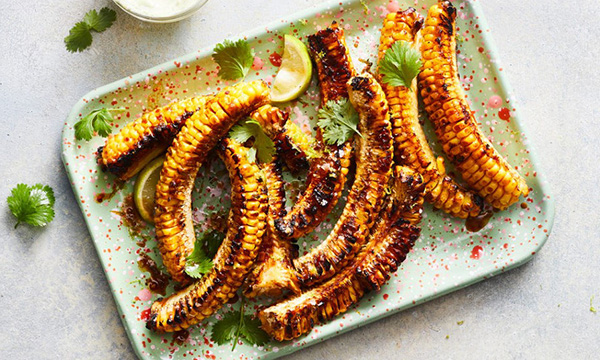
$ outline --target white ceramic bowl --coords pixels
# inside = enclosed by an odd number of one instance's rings
[[[144,21],[156,23],[168,23],[180,21],[192,15],[205,5],[208,0],[189,0],[190,4],[189,4],[178,11],[170,11],[162,15],[155,10],[146,8],[143,6],[139,6],[135,7],[127,4],[135,1],[129,0],[113,0],[121,9],[132,16]]]

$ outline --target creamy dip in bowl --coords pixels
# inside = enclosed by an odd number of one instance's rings
[[[181,20],[190,16],[202,7],[208,0],[114,0],[114,2],[126,12],[139,19],[150,22],[165,23],[173,22]]]

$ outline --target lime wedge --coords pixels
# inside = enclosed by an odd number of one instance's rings
[[[312,74],[312,63],[307,49],[303,42],[291,35],[284,35],[284,52],[280,68],[273,82],[272,97],[272,102],[284,102],[293,100],[300,96],[308,87],[310,83]]]
[[[134,198],[134,202],[138,211],[143,219],[150,223],[154,223],[154,211],[156,187],[160,177],[160,173],[166,156],[160,156],[147,164],[139,174],[136,181],[133,194]]]

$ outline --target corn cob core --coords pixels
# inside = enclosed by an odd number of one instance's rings
[[[443,159],[435,157],[429,145],[419,121],[416,79],[414,79],[410,89],[403,86],[394,86],[381,82],[387,98],[392,116],[395,153],[394,158],[397,164],[409,166],[421,174],[425,182],[426,191],[425,199],[439,209],[459,218],[466,218],[470,216],[477,216],[482,210],[483,200],[478,196],[468,191],[457,184],[444,173]],[[383,59],[387,50],[397,41],[404,41],[409,43],[415,48],[419,48],[419,31],[423,23],[423,17],[412,7],[404,11],[388,14],[384,20],[381,35],[379,50],[379,62]]]
[[[294,260],[294,265],[298,272],[300,280],[305,287],[332,277],[335,273],[351,260],[365,241],[370,230],[381,207],[386,187],[391,174],[393,148],[388,107],[384,94],[378,83],[371,75],[366,74],[352,79],[348,82],[351,102],[361,117],[358,126],[363,138],[358,138],[356,175],[344,209],[333,230],[325,240],[307,254]]]
[[[173,142],[167,153],[157,186],[155,212],[155,223],[157,240],[164,264],[174,280],[186,283],[191,281],[184,271],[186,258],[194,249],[195,238],[191,213],[191,194],[197,173],[208,153],[241,117],[246,116],[269,100],[269,89],[262,80],[248,83],[242,83],[224,89],[212,98],[208,99],[202,109],[196,112],[186,123]]]
[[[264,240],[254,269],[246,281],[246,288],[243,294],[249,298],[260,296],[278,297],[288,290],[294,293],[299,293],[300,291],[295,270],[292,265],[291,259],[296,256],[296,250],[291,243],[290,239],[282,237],[275,225],[275,221],[281,221],[286,214],[285,207],[285,195],[280,163],[277,157],[272,162],[264,166],[264,170],[267,176],[267,186],[269,194],[268,230]],[[289,169],[296,172],[301,168],[305,167],[304,163],[308,164],[306,153],[315,151],[309,147],[313,145],[309,136],[303,133],[289,118],[290,114],[270,105],[265,105],[253,112],[250,117],[260,123],[266,133],[274,142],[278,153],[285,161]]]
[[[159,299],[152,305],[149,319],[146,324],[147,328],[159,332],[171,332],[187,328],[198,323],[212,314],[233,297],[251,268],[255,259],[266,227],[267,193],[264,176],[257,165],[248,161],[247,154],[248,149],[231,139],[224,139],[219,146],[219,155],[223,160],[229,172],[232,190],[232,206],[229,214],[227,234],[213,261],[214,265],[210,272],[184,289],[165,299]]]
[[[529,190],[525,181],[495,149],[487,138],[479,129],[460,83],[456,60],[455,22],[456,10],[449,1],[441,1],[430,9],[422,33],[424,41],[421,46],[423,67],[419,77],[419,85],[424,104],[443,148],[449,158],[456,166],[466,183],[495,208],[505,209],[518,200],[521,195],[527,195]]]
[[[202,102],[202,97],[195,97],[173,103],[144,114],[132,122],[123,127],[118,133],[109,135],[105,145],[98,149],[98,161],[102,168],[116,175],[122,180],[130,178],[138,172],[151,160],[166,150],[187,119],[193,115],[199,108]]]
[[[285,196],[281,165],[280,161],[276,157],[272,162],[263,166],[267,184],[268,196],[267,230],[257,258],[255,267],[246,280],[245,296],[251,298],[259,296],[279,297],[286,289],[296,293],[300,293],[297,277],[291,262],[295,250],[289,240],[281,237],[275,227],[274,220],[285,216]]]
[[[349,265],[325,283],[294,297],[262,310],[259,315],[263,329],[277,341],[291,340],[309,332],[316,324],[325,322],[346,311],[351,306],[357,303],[367,291],[380,289],[402,262],[418,237],[421,229],[417,226],[422,212],[422,181],[420,176],[405,168],[398,171],[399,192],[394,192],[386,202],[380,216],[373,228],[367,244],[363,246],[353,263]]]

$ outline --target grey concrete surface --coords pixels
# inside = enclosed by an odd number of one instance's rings
[[[78,55],[65,52],[63,40],[69,29],[89,9],[115,5],[106,0],[54,1],[0,0],[0,170],[0,234],[0,359],[135,359],[134,354],[117,315],[117,310],[82,217],[72,193],[60,159],[61,131],[64,119],[75,102],[89,90],[241,32],[321,2],[317,0],[269,1],[211,0],[201,12],[189,19],[174,25],[145,25],[119,11],[117,23],[105,33],[94,37],[94,48]],[[590,298],[594,296],[600,309],[600,223],[599,108],[600,15],[597,0],[565,1],[490,0],[482,2],[502,58],[506,74],[520,100],[520,109],[557,203],[555,227],[545,247],[528,265],[294,354],[287,359],[432,359],[437,358],[460,359],[597,359],[600,355],[600,314],[590,313]],[[39,182],[50,184],[57,192],[56,219],[45,229],[33,229],[23,226],[13,230],[14,222],[4,200],[17,182]]]

